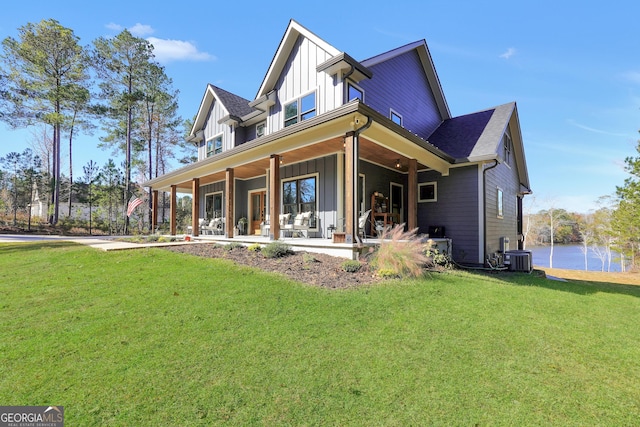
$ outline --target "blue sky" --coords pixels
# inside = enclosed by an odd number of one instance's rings
[[[609,3],[543,0],[536,2],[490,1],[405,1],[387,2],[380,8],[374,2],[354,3],[328,0],[306,8],[291,2],[216,2],[195,0],[185,3],[111,0],[107,2],[54,1],[34,1],[5,4],[0,18],[0,38],[17,35],[18,26],[51,18],[72,29],[86,46],[99,36],[113,36],[124,27],[154,43],[157,57],[179,91],[180,113],[184,118],[195,116],[208,82],[253,100],[290,19],[294,19],[341,51],[361,60],[423,38],[427,41],[452,115],[463,115],[513,101],[517,102],[533,194],[528,203],[532,212],[551,206],[577,212],[596,210],[599,196],[612,195],[625,178],[624,157],[635,155],[640,120],[640,38],[637,34],[640,3],[632,0]],[[79,135],[75,141],[74,166],[76,177],[90,159],[102,166],[112,153],[97,149],[98,135],[92,136]],[[11,151],[22,151],[32,137],[30,131],[11,131],[0,122],[0,157]]]

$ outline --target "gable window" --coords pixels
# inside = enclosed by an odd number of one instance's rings
[[[503,190],[499,188],[497,188],[497,217],[499,218],[503,218]]]
[[[222,152],[222,135],[217,136],[211,139],[207,140],[207,146],[206,157],[209,157],[215,154],[218,154]]]
[[[258,138],[264,136],[266,133],[266,121],[263,122],[256,125],[256,138]]]
[[[359,99],[362,102],[364,102],[364,91],[358,87],[351,83],[348,83],[347,103],[355,99]]]
[[[507,165],[511,165],[512,143],[511,139],[508,134],[505,134],[503,138],[503,143],[504,153],[503,155],[504,161]]]
[[[428,182],[426,183],[422,183],[418,185],[418,202],[437,202],[437,182]]]
[[[316,100],[315,91],[309,94],[284,105],[284,126],[286,127],[304,120],[314,117],[316,114]]]
[[[283,208],[282,212],[285,214],[290,213],[292,217],[300,213],[311,212],[309,227],[315,228],[315,217],[317,194],[317,176],[309,176],[286,181],[282,182],[282,194]]]
[[[390,119],[395,123],[401,126],[402,126],[402,116],[393,110],[391,110],[390,113]]]

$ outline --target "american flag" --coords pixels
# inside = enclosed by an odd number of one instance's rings
[[[127,217],[130,217],[134,210],[140,205],[144,203],[143,200],[134,195],[135,196],[132,196],[128,203],[127,212]]]

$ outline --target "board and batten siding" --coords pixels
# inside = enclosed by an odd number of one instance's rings
[[[510,249],[517,249],[517,200],[519,188],[519,184],[515,161],[511,167],[501,162],[497,167],[487,171],[486,176],[486,238],[487,254],[491,254],[500,250],[500,237],[508,237],[510,241]],[[503,191],[503,213],[502,217],[498,217],[498,187]]]
[[[207,141],[216,136],[222,133],[223,151],[229,150],[231,148],[235,145],[233,133],[230,126],[225,124],[219,124],[217,121],[228,114],[228,112],[221,103],[216,100],[213,100],[204,128],[204,141],[199,148],[198,153],[198,159],[201,160],[206,158],[206,151]]]
[[[332,224],[336,225],[341,218],[338,218],[337,209],[337,157],[335,154],[328,156],[322,157],[288,165],[283,165],[280,170],[280,177],[282,182],[293,178],[317,174],[318,178],[316,182],[317,187],[316,192],[317,196],[316,205],[316,216],[317,226],[315,231],[309,230],[309,237],[326,237],[327,227]]]
[[[358,84],[364,91],[365,104],[371,107],[386,117],[390,117],[390,108],[402,116],[402,126],[426,140],[442,121],[430,86],[416,50],[413,50],[370,67],[373,74],[372,80],[365,79]]]
[[[333,77],[324,72],[316,71],[317,66],[333,57],[329,53],[305,37],[299,36],[291,53],[276,84],[277,96],[277,102],[271,109],[268,126],[270,134],[284,127],[283,105],[315,90],[316,94],[316,115],[332,110],[341,105],[343,96],[338,96],[341,91]]]
[[[458,262],[475,264],[480,263],[483,256],[479,251],[479,242],[480,236],[478,204],[483,202],[479,198],[480,194],[478,190],[479,178],[477,164],[464,167],[452,168],[449,175],[444,177],[433,171],[418,173],[418,183],[437,182],[437,202],[418,202],[418,219],[419,233],[426,234],[430,226],[445,226],[446,237],[452,238],[452,256]]]

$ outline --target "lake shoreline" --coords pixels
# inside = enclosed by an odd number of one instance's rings
[[[536,270],[544,271],[546,275],[573,281],[580,281],[605,283],[629,285],[640,286],[640,272],[610,272],[592,271],[565,269],[542,267],[535,267]]]

